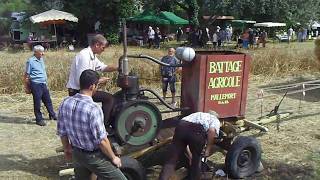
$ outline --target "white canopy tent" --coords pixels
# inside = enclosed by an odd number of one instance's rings
[[[286,23],[282,23],[270,22],[263,22],[261,23],[257,23],[253,25],[256,27],[282,27],[286,26]]]
[[[53,9],[50,10],[33,16],[32,16],[28,19],[30,19],[32,23],[37,23],[52,24],[54,25],[54,29],[56,42],[57,44],[57,39],[56,24],[63,24],[66,22],[64,21],[78,22],[78,18],[74,16],[74,15],[70,13],[57,10]]]
[[[320,28],[320,23],[318,22],[314,22],[311,26],[312,29],[315,29]]]

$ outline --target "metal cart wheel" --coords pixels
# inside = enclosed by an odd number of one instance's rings
[[[256,172],[260,164],[261,156],[261,148],[259,143],[255,138],[251,137],[240,136],[235,139],[227,153],[225,161],[226,169],[229,175],[234,178],[243,178],[251,175]]]

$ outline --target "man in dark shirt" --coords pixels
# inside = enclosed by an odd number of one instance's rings
[[[176,78],[176,67],[173,67],[161,66],[162,85],[163,95],[163,99],[167,98],[166,97],[168,85],[169,83],[172,96],[172,100],[171,102],[173,106],[176,106],[175,95],[176,90],[175,86]],[[175,49],[173,48],[169,48],[168,51],[168,55],[162,57],[161,61],[168,64],[173,65],[177,65],[178,63],[178,61],[176,57],[175,56]]]

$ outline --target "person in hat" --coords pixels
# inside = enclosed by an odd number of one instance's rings
[[[205,152],[204,156],[206,157],[210,156],[213,152],[212,148],[214,143],[215,137],[219,136],[220,124],[217,113],[213,111],[209,111],[208,113],[200,112],[193,113],[181,119],[175,130],[172,143],[169,149],[170,154],[169,158],[164,165],[160,174],[159,180],[168,180],[174,172],[176,164],[180,155],[187,149],[189,155],[190,161],[190,168],[188,172],[188,179],[192,180],[196,180],[200,179],[200,172],[202,152],[205,146]]]

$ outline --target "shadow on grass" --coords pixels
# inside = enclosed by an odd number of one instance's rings
[[[314,179],[315,171],[317,170],[312,167],[307,165],[293,164],[288,164],[280,162],[263,162],[264,168],[264,170],[260,173],[255,174],[252,178],[248,178],[251,179],[269,179],[282,180],[303,179]]]
[[[35,125],[35,120],[33,119],[24,118],[20,117],[16,117],[2,116],[0,114],[0,123],[5,123],[20,124],[26,124]]]
[[[20,171],[32,174],[30,176],[35,175],[42,177],[45,177],[49,179],[58,179],[58,173],[60,169],[59,168],[63,166],[64,162],[63,157],[62,155],[59,155],[41,159],[29,159],[26,157],[22,155],[16,154],[8,154],[6,155],[0,155],[0,172],[5,171]],[[8,176],[0,177],[1,178],[11,179],[13,175],[16,179],[24,179],[22,178],[29,175],[22,174],[20,175],[18,174],[22,172],[17,172],[16,174],[10,173],[8,173]],[[34,179],[34,177],[28,177],[28,179]]]

